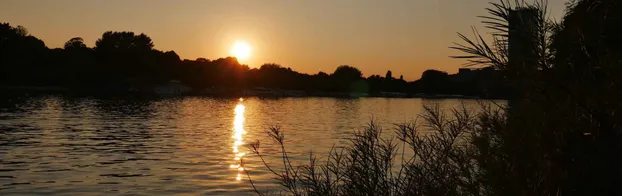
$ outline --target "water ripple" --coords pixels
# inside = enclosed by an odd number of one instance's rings
[[[328,151],[333,144],[343,145],[346,137],[354,130],[366,124],[372,116],[384,126],[411,121],[421,110],[422,99],[347,99],[313,98],[262,99],[250,98],[245,100],[204,98],[164,98],[160,99],[90,98],[54,96],[28,97],[21,96],[5,99],[10,107],[0,108],[0,195],[10,194],[57,195],[123,194],[166,195],[178,194],[205,195],[247,195],[253,193],[244,170],[251,172],[255,183],[261,190],[275,188],[273,177],[249,151],[246,144],[259,140],[268,163],[279,163],[279,148],[264,134],[269,125],[279,125],[286,132],[288,145],[293,160],[303,163],[310,148],[319,156]],[[456,100],[444,102],[448,105],[457,104]],[[243,158],[244,166],[239,164]]]

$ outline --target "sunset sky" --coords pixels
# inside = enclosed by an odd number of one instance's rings
[[[152,38],[157,49],[166,51],[174,49],[181,58],[192,59],[202,57],[213,59],[230,55],[232,45],[238,40],[244,40],[252,46],[252,55],[244,63],[256,68],[264,63],[277,63],[301,72],[314,73],[320,71],[331,72],[339,65],[347,64],[359,68],[366,75],[377,74],[384,75],[387,70],[392,70],[394,76],[402,75],[409,80],[417,79],[425,69],[434,69],[455,72],[464,62],[447,57],[459,53],[447,48],[459,40],[455,32],[462,32],[470,35],[472,25],[483,30],[477,16],[486,14],[488,0],[274,0],[0,0],[0,22],[9,22],[12,26],[20,25],[25,26],[31,34],[41,39],[51,48],[60,47],[72,37],[82,37],[89,47],[106,31],[130,31],[146,34]],[[550,14],[558,20],[563,14],[565,0],[549,0]]]

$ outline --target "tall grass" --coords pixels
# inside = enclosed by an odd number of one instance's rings
[[[452,109],[449,115],[438,106],[425,107],[425,112],[414,122],[393,126],[393,133],[384,133],[384,129],[372,121],[363,129],[355,132],[344,147],[333,147],[325,158],[319,158],[313,154],[309,154],[309,162],[301,165],[293,165],[287,152],[284,132],[279,127],[270,127],[269,136],[281,147],[281,166],[277,169],[265,162],[258,143],[250,145],[253,151],[263,162],[266,167],[276,176],[281,188],[280,194],[285,195],[481,195],[483,188],[474,154],[475,138],[482,137],[481,130],[494,125],[491,123],[501,123],[504,113],[501,108],[495,109],[487,106],[482,114],[474,114],[465,107]],[[269,194],[256,190],[259,195]]]

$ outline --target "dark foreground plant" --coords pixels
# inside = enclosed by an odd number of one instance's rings
[[[438,106],[425,107],[425,112],[414,122],[395,126],[395,133],[384,133],[382,128],[372,121],[362,130],[356,131],[344,147],[333,147],[325,158],[319,158],[310,153],[309,163],[294,166],[286,151],[284,135],[279,127],[270,127],[269,136],[281,147],[282,166],[277,170],[264,160],[257,142],[251,145],[254,153],[262,160],[264,164],[277,178],[283,195],[482,195],[482,188],[478,173],[478,169],[473,151],[475,138],[479,138],[478,130],[484,127],[491,127],[502,122],[504,113],[501,108],[495,109],[488,107],[481,113],[476,115],[465,107],[452,109],[450,116]],[[266,194],[256,190],[261,195]],[[488,124],[477,124],[481,122]]]
[[[547,20],[545,0],[530,4],[520,0],[501,0],[488,10],[492,17],[484,17],[486,26],[494,31],[490,45],[475,31],[475,40],[459,35],[466,42],[453,47],[466,55],[455,57],[469,60],[470,65],[488,66],[502,72],[513,93],[506,109],[491,109],[487,106],[482,113],[472,114],[464,108],[452,110],[452,115],[447,115],[437,108],[426,108],[418,122],[398,126],[395,137],[383,135],[380,127],[372,123],[365,129],[356,133],[345,147],[333,150],[324,161],[312,156],[310,164],[293,167],[286,153],[283,153],[284,171],[275,171],[283,185],[283,193],[294,195],[622,195],[622,127],[622,10],[622,0],[575,0],[568,4],[568,11],[560,25]],[[273,128],[273,137],[284,147],[283,135],[278,128]]]
[[[473,64],[493,67],[502,72],[514,92],[510,99],[504,127],[493,127],[478,139],[476,158],[481,170],[482,184],[489,195],[622,195],[622,191],[619,187],[622,182],[622,123],[622,79],[622,0],[578,0],[569,2],[566,15],[561,23],[557,24],[547,20],[545,1],[527,4],[520,0],[511,5],[507,0],[494,5],[495,9],[490,9],[492,17],[484,17],[489,27],[495,31],[492,44],[488,44],[477,34],[474,42],[461,35],[467,44],[454,47],[466,54],[458,57],[468,59]]]

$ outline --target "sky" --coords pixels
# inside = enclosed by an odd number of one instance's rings
[[[472,35],[471,26],[485,32],[477,16],[486,15],[490,0],[0,0],[0,22],[9,22],[12,26],[20,25],[25,26],[30,34],[41,39],[51,48],[61,47],[68,40],[74,37],[82,37],[87,45],[92,47],[105,31],[132,31],[136,33],[144,33],[152,38],[156,49],[166,51],[173,50],[183,59],[195,59],[200,57],[211,59],[229,56],[232,45],[238,40],[244,40],[252,46],[252,56],[243,62],[251,67],[258,67],[265,63],[276,63],[301,72],[313,74],[321,71],[332,73],[338,65],[350,65],[359,68],[365,76],[376,74],[383,75],[390,69],[395,77],[402,75],[408,80],[418,79],[424,70],[434,69],[455,73],[465,61],[448,57],[461,54],[449,48],[455,42],[460,42],[456,32]],[[557,20],[563,16],[566,0],[549,0],[549,15]]]

